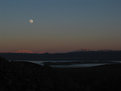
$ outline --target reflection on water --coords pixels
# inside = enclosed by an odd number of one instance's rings
[[[71,65],[51,65],[51,67],[64,68],[72,68],[70,67],[75,68],[78,67],[76,68],[81,67],[91,67],[95,66],[106,65],[104,64],[73,64]]]
[[[108,63],[80,63],[82,62],[79,63],[79,61],[74,60],[76,61],[72,60],[69,61],[65,60],[54,60],[42,61],[38,61],[24,60],[15,60],[18,61],[25,61],[30,62],[41,65],[43,66],[43,65],[47,64],[52,67],[61,68],[71,68],[84,67],[90,67],[104,65]],[[54,64],[54,65],[50,63],[57,63],[59,64]],[[78,63],[76,63],[77,61]],[[48,64],[49,63],[51,64]]]

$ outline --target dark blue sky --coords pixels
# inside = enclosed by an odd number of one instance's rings
[[[35,52],[43,51],[54,52],[61,52],[84,49],[114,49],[118,50],[121,49],[121,0],[0,0],[0,38],[1,46],[0,51],[5,51],[26,50],[31,50]],[[29,21],[31,19],[35,20],[33,24],[30,24]]]

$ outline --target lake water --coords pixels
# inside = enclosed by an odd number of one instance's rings
[[[97,66],[104,65],[106,64],[74,64],[70,65],[51,65],[51,67],[62,68],[73,68],[86,67],[92,67]]]
[[[36,64],[43,65],[41,66],[46,65],[44,64],[49,62],[50,64],[49,66],[59,68],[72,68],[85,67],[91,67],[103,65],[107,64],[109,63],[83,63],[85,62],[81,63],[80,61],[80,64],[78,60],[69,60],[71,61],[63,60],[51,60],[45,61],[41,61],[37,60],[39,61],[24,60],[15,60],[18,61],[24,61],[31,62]],[[57,65],[55,64],[54,65],[52,64],[51,63],[59,63]],[[61,65],[61,63],[62,63],[62,64]],[[65,63],[65,64],[64,65],[64,63]]]

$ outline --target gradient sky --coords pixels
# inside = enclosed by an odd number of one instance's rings
[[[63,52],[76,50],[85,49],[104,50],[102,49],[121,50],[121,0],[0,0],[0,50],[1,52],[5,52],[23,50],[37,52]],[[30,18],[34,20],[34,23],[32,24],[29,23]]]

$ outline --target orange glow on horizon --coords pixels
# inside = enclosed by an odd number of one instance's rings
[[[15,51],[15,53],[33,53],[33,51],[29,50],[19,50]]]
[[[44,51],[38,52],[34,52],[31,50],[18,50],[14,51],[1,51],[0,53],[40,53],[38,54],[47,53]]]

